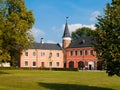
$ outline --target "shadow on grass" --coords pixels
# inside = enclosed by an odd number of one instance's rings
[[[39,86],[44,87],[51,90],[113,90],[115,89],[105,88],[92,86],[83,85],[71,84],[61,84],[51,83],[47,83],[39,82],[39,84],[38,82]]]

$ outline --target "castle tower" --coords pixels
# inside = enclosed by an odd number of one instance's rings
[[[66,17],[66,23],[63,36],[62,39],[62,44],[64,49],[68,47],[70,45],[71,41],[70,33],[68,27],[67,20],[68,22],[68,17]]]

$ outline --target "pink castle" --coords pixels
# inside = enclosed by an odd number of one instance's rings
[[[24,51],[23,52],[20,59],[20,67],[24,67],[45,68],[70,68],[87,69],[91,70],[95,69],[99,69],[101,66],[101,65],[98,61],[95,55],[96,55],[96,51],[95,53],[93,46],[92,48],[92,43],[94,43],[94,41],[89,37],[81,37],[76,40],[73,42],[71,42],[71,39],[68,27],[67,21],[66,19],[66,23],[62,39],[62,47],[58,44],[44,43],[43,37],[39,43],[33,43],[33,48],[29,48],[28,50]]]

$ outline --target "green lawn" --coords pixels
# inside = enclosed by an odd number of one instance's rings
[[[50,71],[32,70],[0,70],[0,90],[120,90],[120,77],[114,76],[109,78],[105,72],[98,72],[92,71],[94,72],[88,71],[73,72],[71,71]]]

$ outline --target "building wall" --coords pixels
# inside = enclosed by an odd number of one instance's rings
[[[71,38],[69,37],[64,37],[62,43],[63,43],[63,47],[64,49],[68,47],[69,46],[71,42]]]
[[[5,63],[0,63],[0,67],[10,67],[10,63],[8,62],[3,62]]]
[[[61,50],[45,50],[35,49],[37,50],[33,49],[28,49],[30,50],[23,51],[22,56],[21,54],[20,67],[35,67],[40,68],[38,67],[53,68],[63,68],[63,51]],[[26,56],[26,55],[28,51],[28,56]],[[49,54],[52,53],[52,55]]]
[[[91,66],[91,69],[97,69],[97,61],[98,61],[96,57],[95,56],[96,53],[95,52],[93,48],[89,47],[84,47],[86,48],[69,48],[65,49],[65,56],[62,50],[49,50],[31,49],[24,51],[23,52],[21,56],[20,63],[20,67],[30,67],[41,68],[39,67],[44,68],[44,67],[47,68],[62,68],[64,67],[64,63],[66,63],[66,68],[71,68],[70,66],[70,62],[74,62],[74,64],[73,68],[79,68],[79,67],[78,63],[82,61],[84,64],[84,68],[89,69],[90,69]],[[93,55],[90,54],[91,50],[93,51]],[[87,55],[85,55],[85,51],[87,51]],[[82,51],[82,55],[81,56],[80,51]],[[49,54],[52,53],[52,56]],[[56,55],[59,53],[59,56]],[[71,54],[72,51],[72,56]]]
[[[74,62],[74,68],[79,68],[78,63],[78,62],[82,61],[84,64],[84,68],[89,69],[97,69],[97,57],[96,59],[95,54],[96,54],[93,48],[89,47],[84,47],[86,48],[70,48],[66,49],[66,67],[69,68],[70,68],[70,64],[69,66],[70,62]],[[82,50],[82,56],[80,53]],[[87,51],[87,55],[85,54]]]

